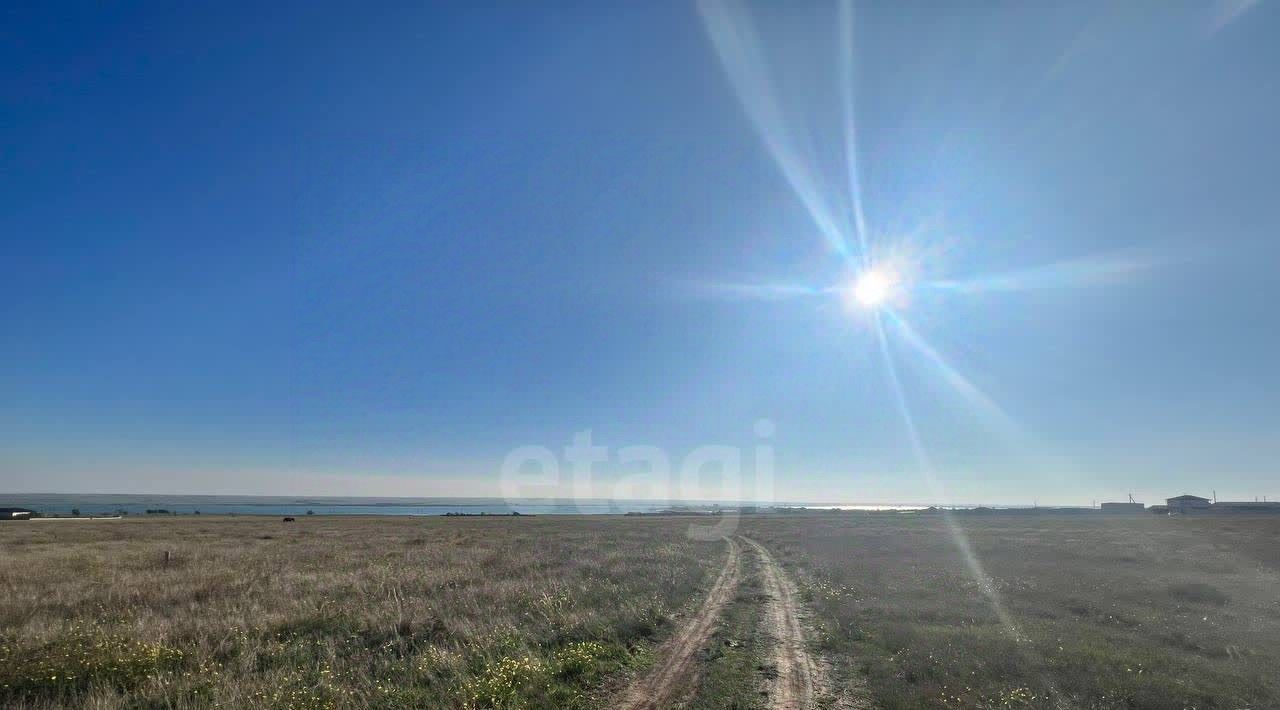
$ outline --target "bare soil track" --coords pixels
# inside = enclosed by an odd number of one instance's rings
[[[698,651],[706,645],[711,636],[723,608],[733,597],[740,579],[739,548],[735,541],[725,538],[729,548],[726,562],[709,594],[697,612],[675,636],[667,641],[658,651],[659,660],[647,675],[640,678],[622,693],[618,705],[623,710],[659,710],[671,707],[684,689],[690,687],[698,669]]]
[[[742,541],[753,549],[759,557],[763,585],[769,600],[765,607],[764,622],[768,634],[774,638],[771,663],[776,672],[770,683],[769,706],[775,710],[805,710],[813,705],[821,677],[821,668],[809,652],[804,629],[800,617],[800,609],[796,591],[790,580],[765,547],[748,538],[742,537]]]

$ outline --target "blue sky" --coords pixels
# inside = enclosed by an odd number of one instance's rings
[[[616,458],[621,446],[658,446],[676,466],[703,445],[772,448],[777,500],[907,502],[1060,502],[1211,491],[1247,499],[1275,491],[1280,450],[1280,334],[1276,186],[1280,184],[1280,11],[1266,2],[1174,5],[858,3],[844,16],[835,5],[557,4],[272,5],[58,4],[6,9],[0,37],[0,491],[461,495],[501,494],[503,461],[516,446],[564,447],[582,430],[611,452],[581,489],[608,496],[631,471]],[[890,311],[866,312],[840,292],[865,265],[893,262],[904,277]],[[679,486],[659,475],[640,494],[731,498],[713,475]],[[858,235],[845,141],[853,136],[864,231]],[[903,420],[900,400],[917,428],[923,462]]]

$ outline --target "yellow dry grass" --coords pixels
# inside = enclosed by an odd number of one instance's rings
[[[0,526],[0,706],[327,707],[585,707],[609,674],[624,667],[670,622],[673,612],[691,603],[723,559],[723,544],[690,541],[680,524],[655,519],[543,518],[304,518],[293,524],[265,518],[182,517],[69,524],[22,523]]]

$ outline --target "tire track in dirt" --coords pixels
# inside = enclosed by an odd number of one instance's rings
[[[763,622],[766,630],[775,640],[771,655],[771,662],[776,672],[770,682],[769,707],[775,710],[806,710],[813,705],[822,678],[821,668],[808,650],[805,631],[800,619],[800,610],[795,587],[765,547],[747,537],[739,537],[744,543],[754,549],[760,559],[760,567],[763,585],[769,600],[765,606]]]
[[[660,710],[670,707],[684,689],[690,686],[698,668],[698,652],[709,640],[722,610],[733,597],[740,579],[739,548],[734,540],[725,538],[729,548],[726,562],[710,592],[697,612],[676,635],[661,646],[658,652],[659,660],[647,674],[636,681],[622,693],[617,704],[621,710]]]

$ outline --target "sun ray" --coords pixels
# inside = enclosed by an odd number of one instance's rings
[[[932,461],[927,452],[906,398],[888,342],[881,318],[878,311],[875,320],[876,333],[890,386],[920,472],[935,499],[941,506],[941,514],[948,536],[960,556],[969,575],[988,602],[1002,629],[1013,642],[1019,654],[1034,659],[1038,655],[1005,604],[993,579],[985,570],[980,558],[974,550],[968,536],[948,504],[946,493],[936,476]],[[1056,698],[1054,707],[1070,707],[1046,672],[1040,671],[1041,680]],[[1039,667],[1039,660],[1032,666]]]
[[[835,287],[820,287],[803,284],[785,283],[746,283],[724,282],[694,282],[687,285],[686,290],[696,296],[708,298],[736,301],[776,301],[801,298],[809,298],[825,296],[836,292]]]
[[[981,389],[961,373],[917,332],[905,319],[892,309],[885,309],[886,315],[904,341],[912,347],[926,359],[947,384],[957,391],[980,415],[987,427],[1011,439],[1021,439],[1024,435],[1022,429],[1006,411]]]
[[[945,492],[935,474],[933,463],[927,452],[907,401],[889,345],[882,319],[878,314],[875,320],[876,333],[887,377],[919,471],[934,498],[942,508],[942,515],[949,535],[974,582],[987,598],[1003,628],[1016,640],[1021,637],[1019,630],[1000,597],[997,589],[974,551],[964,530],[956,521]]]
[[[840,84],[844,121],[845,154],[854,224],[854,230],[859,243],[861,263],[865,269],[869,264],[870,258],[869,242],[862,202],[857,143],[854,86],[854,10],[852,0],[840,0],[838,12]]]
[[[987,430],[999,438],[1030,469],[1040,471],[1047,475],[1061,475],[1077,470],[1073,462],[1051,451],[1050,447],[1021,425],[997,402],[958,370],[898,313],[891,309],[883,309],[886,316],[893,324],[897,335],[929,363],[937,375],[961,396],[965,403],[977,413],[977,420]]]
[[[740,3],[699,0],[698,9],[708,35],[734,90],[760,137],[787,181],[799,198],[831,247],[846,261],[853,259],[848,243],[836,220],[829,203],[820,188],[822,183],[801,157],[791,138],[794,134],[768,77],[767,65],[749,11]]]
[[[1013,292],[1044,289],[1069,288],[1116,283],[1130,282],[1157,265],[1158,259],[1136,253],[1123,253],[1061,261],[1042,266],[967,279],[926,281],[919,285],[923,288],[962,294],[976,294],[990,292]]]

